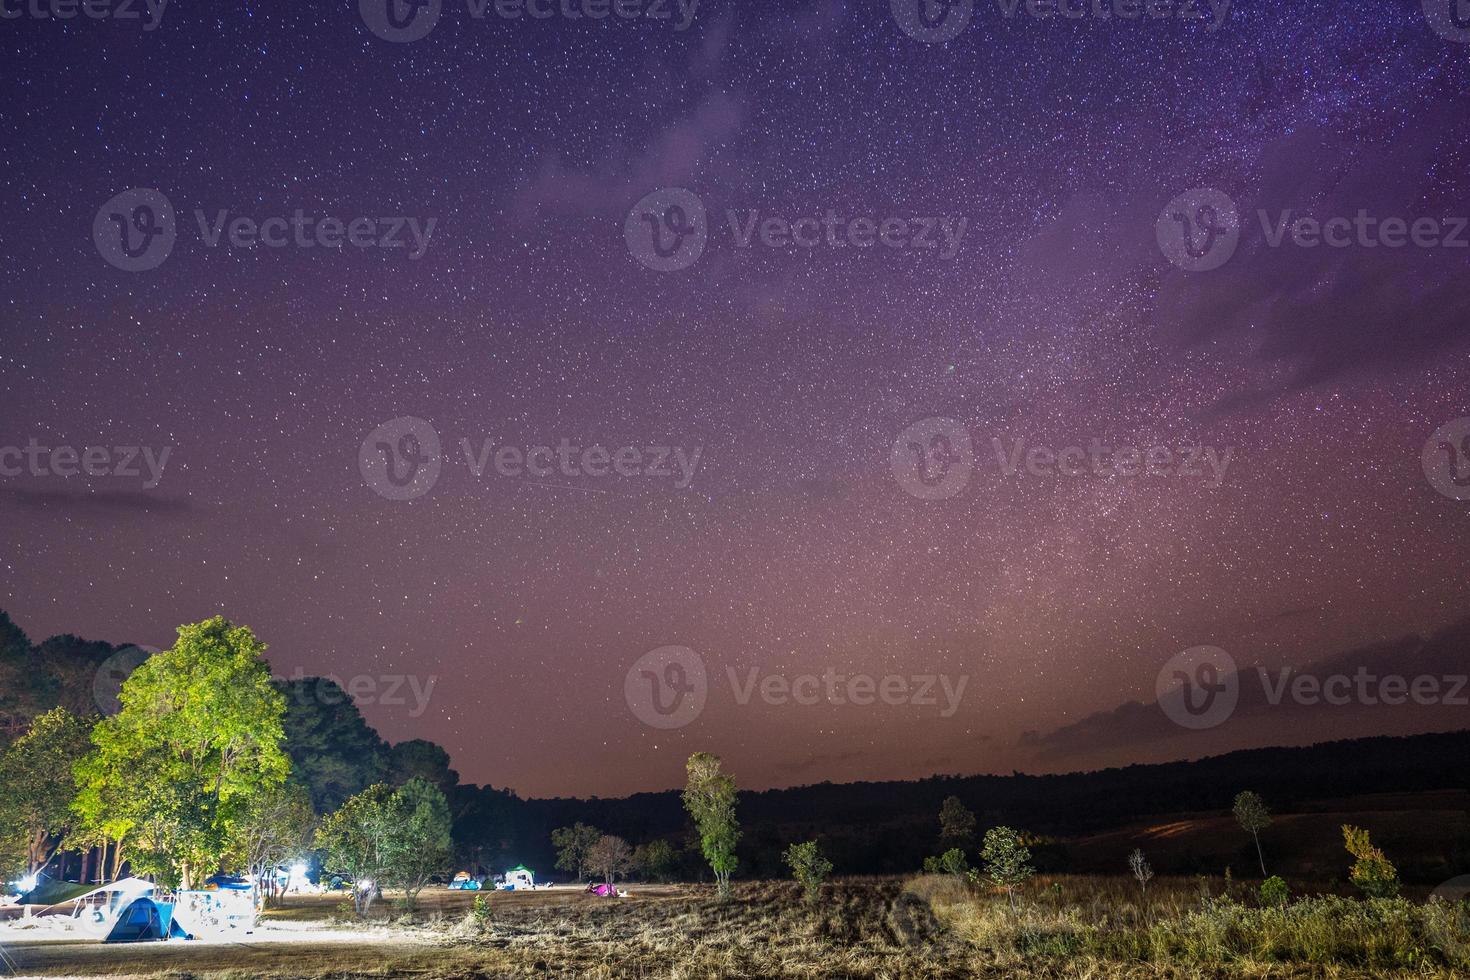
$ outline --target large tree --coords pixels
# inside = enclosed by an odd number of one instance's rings
[[[939,816],[941,830],[940,837],[941,850],[952,848],[967,850],[973,845],[977,823],[975,815],[955,796],[951,795],[943,801]]]
[[[349,798],[388,777],[388,745],[364,720],[358,707],[336,682],[328,678],[306,677],[277,682],[277,687],[285,697],[286,711],[283,721],[287,748],[292,764],[292,780],[308,788],[314,808],[321,814],[337,810]]]
[[[554,829],[551,834],[551,842],[556,851],[555,867],[575,875],[578,881],[582,881],[589,866],[588,857],[590,849],[604,835],[595,827],[578,822],[571,826]]]
[[[609,886],[613,885],[618,877],[626,875],[633,867],[633,851],[628,842],[619,836],[602,836],[588,851],[588,864],[603,880]]]
[[[412,909],[421,890],[435,874],[445,873],[454,857],[451,816],[446,798],[437,785],[415,777],[399,787],[394,795],[401,819],[393,835],[387,880],[405,891],[406,906]]]
[[[0,834],[11,844],[9,850],[23,852],[26,874],[34,874],[49,862],[72,820],[71,806],[78,792],[72,774],[74,765],[88,752],[90,724],[59,707],[38,716],[25,734],[0,756]]]
[[[274,870],[284,864],[295,861],[310,847],[316,819],[307,790],[298,784],[288,782],[269,787],[253,795],[230,829],[230,835],[236,849],[236,857],[249,873],[256,884],[255,896],[257,907],[264,907],[273,894]]]
[[[74,807],[87,829],[100,830],[115,840],[128,837],[130,858],[136,870],[188,887],[217,868],[231,848],[230,827],[241,819],[253,796],[285,781],[291,764],[282,748],[284,701],[272,685],[263,647],[249,629],[218,617],[179,628],[176,645],[149,658],[122,684],[120,713],[99,723],[92,732],[93,751],[76,767],[81,789]]]
[[[730,896],[730,876],[738,864],[735,851],[740,835],[735,811],[737,791],[733,778],[722,771],[720,758],[710,753],[696,753],[686,762],[687,782],[682,799],[698,831],[703,852],[715,876],[718,895],[722,901]]]
[[[442,746],[426,739],[414,739],[392,745],[388,755],[388,781],[395,785],[403,785],[413,779],[420,779],[436,785],[448,799],[459,782],[459,775],[450,765],[450,756]]]
[[[389,785],[378,783],[351,797],[336,811],[324,819],[316,835],[316,846],[325,852],[325,864],[328,871],[345,875],[353,880],[352,894],[356,913],[366,915],[379,888],[391,874],[397,842],[396,832],[403,819],[402,802]]]

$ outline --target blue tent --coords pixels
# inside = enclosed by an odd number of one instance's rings
[[[104,938],[104,942],[130,942],[158,940],[185,935],[173,919],[173,904],[154,900],[148,897],[138,897],[131,900],[123,909]]]

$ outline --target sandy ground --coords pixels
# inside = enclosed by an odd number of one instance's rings
[[[271,976],[443,976],[478,971],[443,933],[442,924],[459,920],[471,909],[476,894],[485,894],[496,913],[533,914],[539,910],[550,912],[581,905],[614,902],[586,894],[580,886],[564,886],[536,892],[453,892],[438,886],[421,892],[415,923],[404,923],[394,895],[374,906],[375,925],[341,924],[333,920],[343,895],[294,896],[264,917],[254,933],[237,941],[183,941],[106,944],[48,927],[44,916],[28,925],[17,922],[0,924],[0,975],[63,977],[188,975],[197,973],[244,977]],[[655,902],[681,896],[679,887],[631,886],[627,902]]]

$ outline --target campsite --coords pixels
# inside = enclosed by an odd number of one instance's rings
[[[791,883],[740,883],[729,903],[720,902],[710,886],[628,886],[629,898],[615,902],[594,898],[579,886],[494,894],[488,916],[477,922],[473,895],[444,889],[428,894],[416,915],[388,912],[368,923],[346,921],[330,895],[292,897],[266,915],[254,936],[225,942],[100,944],[23,938],[14,930],[0,929],[11,964],[21,974],[47,976],[164,976],[294,978],[401,976],[427,978],[480,977],[772,977],[812,980],[819,977],[1032,978],[1119,976],[1134,978],[1216,977],[1285,978],[1450,978],[1464,971],[1425,962],[1390,964],[1389,944],[1405,939],[1407,925],[1343,920],[1318,942],[1360,943],[1365,955],[1357,965],[1316,961],[1254,963],[1245,958],[1206,967],[1207,947],[1197,950],[1192,961],[1182,942],[1175,964],[1151,962],[1128,944],[1139,937],[1143,912],[1106,879],[1056,877],[1036,882],[1038,905],[1023,922],[1038,932],[1029,937],[940,877],[910,879],[852,878],[826,883],[821,906],[814,911]],[[1050,896],[1058,892],[1083,905],[1109,904],[1116,918],[1111,948],[1065,955],[1068,918]],[[1170,917],[1197,900],[1197,880],[1159,880],[1155,915]],[[1383,929],[1376,945],[1365,931]]]

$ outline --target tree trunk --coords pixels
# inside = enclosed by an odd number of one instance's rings
[[[1257,848],[1260,865],[1263,878],[1268,876],[1267,875],[1265,867],[1263,854],[1259,840],[1258,832],[1253,832],[1253,836]]]

